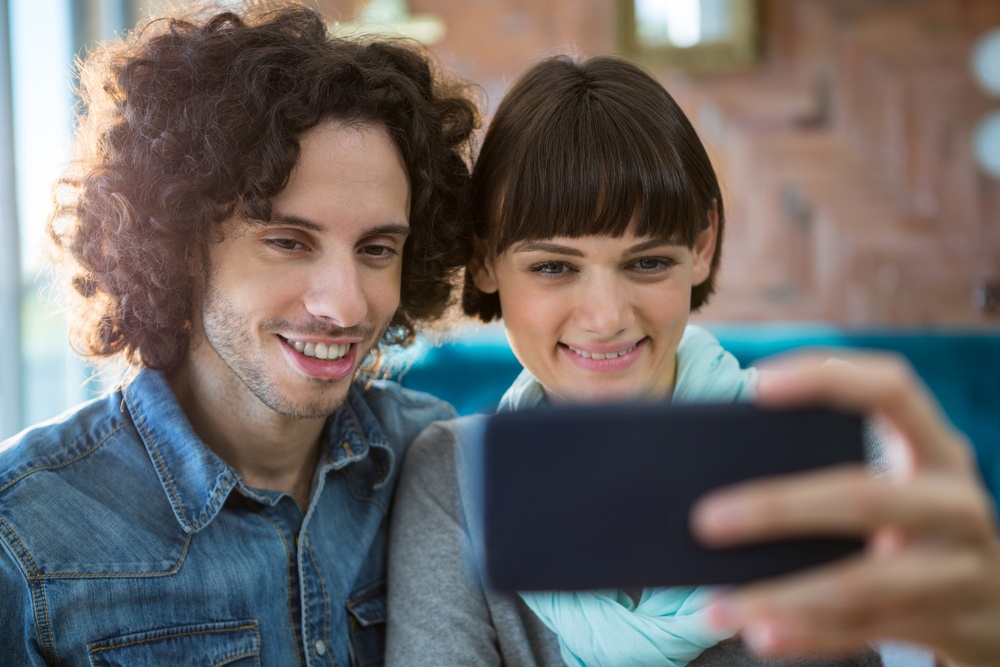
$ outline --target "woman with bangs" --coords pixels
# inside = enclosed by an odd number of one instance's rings
[[[547,403],[620,400],[723,401],[755,400],[777,407],[819,401],[877,414],[909,446],[905,493],[864,469],[825,473],[718,493],[695,509],[692,527],[707,544],[726,545],[797,532],[797,518],[816,532],[852,532],[868,537],[873,549],[858,561],[740,589],[724,597],[706,588],[507,594],[486,589],[466,557],[471,549],[467,517],[472,490],[464,476],[463,446],[477,417],[431,425],[409,450],[397,491],[390,540],[388,665],[770,665],[797,653],[836,656],[802,663],[815,666],[883,664],[868,642],[888,638],[922,642],[956,664],[991,664],[1000,653],[994,630],[1000,626],[1000,553],[988,497],[976,478],[968,449],[901,361],[865,354],[835,365],[815,356],[781,361],[774,372],[745,369],[705,330],[688,324],[689,314],[704,305],[713,292],[725,222],[720,186],[703,145],[685,115],[664,88],[638,66],[603,56],[582,62],[562,55],[536,64],[513,86],[493,117],[473,172],[469,222],[475,249],[466,270],[462,305],[465,313],[488,323],[502,316],[510,345],[525,369],[503,396],[499,410],[521,410]],[[879,512],[864,512],[840,500],[860,493],[877,499]],[[944,478],[950,483],[947,503],[936,485]]]

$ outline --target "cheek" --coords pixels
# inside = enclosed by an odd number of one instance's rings
[[[228,283],[227,290],[233,301],[243,304],[249,309],[273,309],[277,306],[283,306],[293,301],[302,299],[303,293],[301,287],[304,283],[296,279],[293,272],[277,272],[270,274],[248,272]]]
[[[394,312],[399,307],[401,296],[402,267],[398,266],[392,270],[374,271],[363,277],[365,297],[370,307],[382,311]]]
[[[501,305],[503,316],[503,322],[509,338],[520,342],[523,349],[538,347],[552,339],[558,339],[560,335],[560,327],[567,315],[567,300],[544,291],[528,290],[511,290],[509,294],[515,294],[513,298],[504,299],[501,295]]]
[[[642,305],[639,311],[644,319],[649,322],[657,329],[671,330],[679,325],[683,325],[690,316],[690,290],[677,289],[679,290],[653,290],[636,300]]]

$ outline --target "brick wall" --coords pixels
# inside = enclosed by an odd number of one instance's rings
[[[1000,102],[979,92],[968,71],[968,54],[976,36],[1000,23],[998,0],[762,0],[763,60],[752,72],[696,79],[661,70],[658,74],[698,126],[723,180],[729,222],[719,294],[702,314],[709,320],[818,320],[851,326],[894,325],[1000,327],[1000,312],[975,307],[976,286],[1000,283],[1000,184],[981,173],[973,162],[970,138],[976,120]],[[432,49],[454,72],[481,85],[486,109],[493,109],[508,85],[525,66],[547,53],[575,49],[588,54],[615,52],[616,10],[613,0],[409,0],[413,14],[432,13],[445,22],[448,34]],[[348,18],[359,10],[362,0],[324,0],[325,10]]]

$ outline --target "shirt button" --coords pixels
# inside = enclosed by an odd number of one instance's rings
[[[324,640],[317,640],[314,645],[314,648],[317,655],[322,656],[326,654],[327,650]]]

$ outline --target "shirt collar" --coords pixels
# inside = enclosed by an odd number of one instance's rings
[[[321,464],[328,469],[340,469],[370,456],[378,471],[373,488],[378,489],[383,485],[392,473],[396,464],[394,452],[380,422],[365,400],[363,392],[356,383],[351,385],[345,404],[329,418],[324,435],[327,442],[325,456]]]
[[[230,491],[243,482],[237,472],[219,457],[199,439],[162,372],[145,369],[123,388],[124,401],[145,447],[176,518],[185,532],[197,532],[213,520],[223,505]],[[381,486],[392,472],[395,463],[393,454],[383,430],[357,387],[352,384],[345,405],[330,417],[323,435],[326,453],[321,464],[327,469],[340,469],[370,456],[378,469],[375,487]]]

